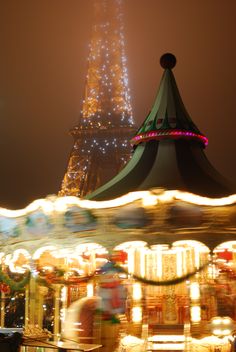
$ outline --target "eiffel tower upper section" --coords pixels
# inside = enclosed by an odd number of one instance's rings
[[[135,132],[129,93],[127,67],[125,53],[122,14],[122,0],[94,0],[94,12],[95,16],[90,45],[89,46],[88,67],[84,97],[81,114],[78,124],[69,132],[74,138],[74,145],[71,152],[66,173],[63,180],[60,195],[74,195],[82,197],[91,192],[106,182],[114,176],[130,158],[131,152],[131,146],[129,141]]]

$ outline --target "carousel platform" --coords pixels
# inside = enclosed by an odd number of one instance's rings
[[[155,335],[149,338],[148,340],[147,351],[165,351],[169,352],[178,351],[184,351],[184,346],[185,338],[183,334],[169,334],[164,335],[160,334],[162,335]]]
[[[185,339],[184,334],[184,325],[182,324],[174,324],[170,325],[170,324],[166,325],[162,324],[152,324],[148,326],[151,331],[152,331],[152,335],[148,339],[147,351],[165,351],[169,352],[178,351],[184,351],[184,343]]]

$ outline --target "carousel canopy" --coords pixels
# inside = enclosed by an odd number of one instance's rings
[[[163,188],[167,190],[177,190],[185,191],[207,197],[215,198],[222,197],[235,193],[233,188],[214,168],[210,163],[204,153],[203,149],[207,146],[208,140],[199,130],[190,117],[185,108],[178,90],[172,70],[176,63],[175,55],[169,54],[164,54],[160,60],[161,65],[164,69],[163,75],[154,105],[141,127],[131,141],[134,146],[134,153],[132,158],[121,172],[111,180],[91,194],[87,196],[88,199],[97,200],[105,200],[115,198],[132,191],[141,190],[147,190],[153,188]]]

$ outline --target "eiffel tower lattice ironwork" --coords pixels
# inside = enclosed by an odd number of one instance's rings
[[[126,59],[125,55],[122,12],[121,8],[122,4],[122,0],[94,0],[95,18],[90,45],[90,49],[88,59],[88,69],[83,104],[79,123],[69,131],[74,139],[74,144],[70,156],[68,165],[59,194],[61,196],[73,195],[82,197],[96,189],[114,176],[125,164],[129,159],[131,155],[131,150],[130,139],[134,135],[135,131],[129,92]]]

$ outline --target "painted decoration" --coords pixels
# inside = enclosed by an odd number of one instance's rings
[[[31,234],[35,235],[46,234],[53,228],[53,226],[50,222],[49,217],[42,212],[36,212],[27,216],[25,226],[26,224],[27,231]]]
[[[96,224],[97,222],[95,217],[90,210],[82,209],[76,207],[72,207],[65,213],[64,218],[64,226],[69,229],[73,232],[83,231],[92,230],[96,228]]]
[[[222,259],[226,261],[230,261],[233,260],[233,255],[232,251],[227,250],[229,249],[225,249],[216,253],[218,259]]]
[[[203,225],[201,224],[204,222],[202,209],[198,206],[184,203],[180,202],[178,202],[178,203],[171,207],[169,210],[167,218],[168,223],[175,226],[182,226],[191,227]]]
[[[135,206],[133,205],[128,205],[119,210],[114,218],[114,224],[119,227],[125,229],[137,228],[141,228],[147,225],[150,221],[146,212],[144,208]]]
[[[118,314],[124,314],[126,306],[127,292],[126,287],[122,284],[120,279],[118,275],[119,268],[114,267],[113,263],[107,262],[101,269],[100,281],[99,283],[97,295],[101,298],[100,308],[102,312],[104,320],[108,319],[112,316]]]
[[[114,250],[112,254],[112,259],[114,262],[123,264],[127,263],[128,259],[128,253],[126,251],[122,250]]]
[[[4,236],[9,237],[17,237],[21,234],[19,226],[16,220],[17,219],[1,217],[0,220],[0,231]]]

